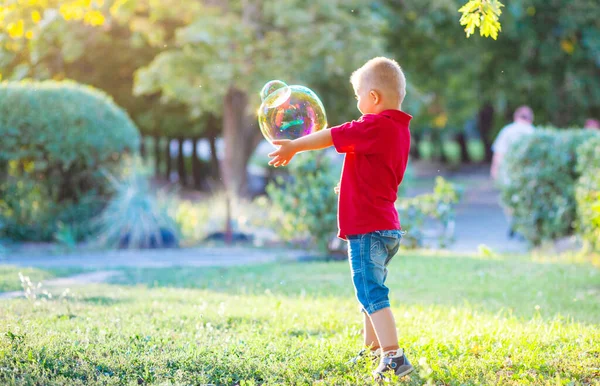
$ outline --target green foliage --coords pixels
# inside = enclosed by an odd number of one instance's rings
[[[120,176],[107,175],[112,184],[115,193],[102,213],[94,222],[97,227],[97,232],[94,236],[96,244],[111,248],[158,248],[166,246],[174,246],[173,242],[177,240],[177,228],[175,222],[169,213],[169,200],[166,194],[157,194],[149,181],[151,174],[144,168],[139,160],[127,160]],[[165,239],[165,235],[176,238],[175,240]]]
[[[454,230],[455,208],[462,196],[462,190],[457,187],[440,176],[436,177],[434,189],[432,193],[424,194],[411,198],[404,198],[399,200],[396,204],[403,230],[407,232],[403,239],[402,245],[411,248],[423,247],[424,243],[424,228],[426,219],[429,218],[438,221],[442,228],[438,235],[438,243],[441,248],[444,248],[454,241]]]
[[[498,0],[471,0],[458,10],[462,15],[460,21],[460,25],[464,26],[467,38],[474,33],[476,28],[479,28],[481,36],[487,37],[491,36],[495,40],[498,38],[498,32],[502,29],[498,18],[502,13],[501,9],[504,5]]]
[[[275,212],[282,214],[277,220],[275,230],[285,241],[294,241],[308,236],[320,252],[326,253],[330,242],[335,235],[334,231],[337,227],[337,197],[333,189],[339,178],[339,171],[335,171],[330,160],[322,154],[310,152],[298,156],[290,165],[290,180],[286,182],[280,177],[276,183],[270,183],[266,189],[267,193],[273,204]]]
[[[308,85],[326,84],[330,78],[339,83],[342,76],[346,91],[350,73],[364,62],[380,52],[384,43],[381,33],[385,25],[384,21],[364,3],[354,0],[342,4],[324,0],[320,0],[309,7],[297,0],[264,2],[260,5],[237,0],[231,2],[229,7],[211,7],[198,4],[186,14],[184,25],[176,30],[172,39],[165,38],[164,43],[169,44],[169,50],[157,56],[151,64],[139,70],[136,76],[135,92],[140,95],[161,92],[164,99],[180,101],[190,107],[192,115],[197,116],[203,111],[220,113],[223,106],[223,100],[229,86],[247,93],[253,110],[259,106],[258,92],[267,80],[284,79],[290,84],[297,82]],[[168,5],[161,2],[148,2],[148,14],[153,23],[163,20]],[[328,94],[340,95],[336,88],[323,88],[323,97],[327,99]],[[343,110],[348,111],[348,103]]]
[[[417,145],[420,158],[427,161],[431,161],[437,159],[441,156],[440,149],[436,146],[435,146],[433,141],[432,141],[431,137],[425,136],[419,141]]]
[[[574,130],[559,131],[551,130],[539,130],[519,141],[507,154],[501,168],[501,174],[505,176],[505,180],[502,184],[502,200],[512,214],[515,231],[520,233],[535,246],[546,240],[554,240],[572,234],[576,218],[575,184],[581,174],[577,169],[577,150],[580,145],[589,141],[598,134],[590,131]]]
[[[454,167],[459,166],[462,160],[461,155],[461,149],[459,144],[457,141],[450,139],[444,139],[442,143],[442,150],[445,157],[448,162],[449,166]]]
[[[577,204],[577,231],[584,239],[588,241],[593,248],[600,251],[600,136],[597,136],[580,146],[577,151],[578,158],[577,167],[577,171],[580,175],[579,180],[577,181],[575,193]]]
[[[199,203],[190,201],[178,201],[174,205],[170,207],[169,213],[174,220],[178,229],[178,233],[181,237],[181,246],[193,246],[198,244],[204,240],[208,232],[207,225],[215,211],[216,200],[210,200]],[[223,230],[225,222],[223,218],[222,226],[217,230]]]
[[[582,125],[585,118],[600,115],[600,79],[597,75],[600,47],[600,29],[596,16],[600,10],[600,2],[585,0],[560,0],[549,2],[544,0],[516,1],[507,2],[502,15],[502,31],[497,40],[480,38],[464,39],[464,32],[456,22],[457,3],[443,0],[405,0],[401,2],[388,0],[383,13],[390,26],[387,32],[389,53],[399,59],[410,81],[424,94],[430,96],[430,101],[415,117],[411,125],[414,132],[431,128],[436,117],[443,113],[449,118],[445,130],[463,127],[466,121],[473,118],[483,103],[491,103],[495,109],[496,129],[504,125],[516,106],[527,103],[536,113],[536,122],[563,127]],[[409,92],[406,99],[411,100],[413,94]]]
[[[467,140],[467,152],[469,156],[469,160],[476,163],[483,162],[485,158],[485,146],[482,140],[478,139],[473,139],[471,138]]]
[[[115,0],[102,1],[104,7],[98,7],[94,2],[84,3],[76,1],[81,9],[70,11],[71,18],[59,17],[57,3],[61,3],[61,9],[75,6],[53,0],[44,7],[34,3],[12,6],[21,8],[21,13],[10,15],[10,19],[24,16],[29,19],[28,12],[40,12],[41,21],[32,24],[29,38],[12,38],[0,27],[0,41],[9,41],[4,45],[0,45],[0,79],[19,80],[26,78],[42,80],[67,78],[85,84],[91,85],[104,91],[113,97],[116,103],[127,111],[142,133],[151,135],[182,136],[194,136],[201,133],[204,126],[195,120],[190,120],[186,106],[173,103],[166,103],[156,96],[146,97],[136,97],[133,93],[134,74],[137,69],[149,64],[166,46],[153,44],[140,30],[139,16],[114,10],[114,15],[108,10]],[[171,35],[179,23],[172,19],[164,19],[161,24],[153,23],[149,26],[155,31],[162,30],[161,35]],[[75,21],[78,14],[82,17],[89,12],[106,21],[101,28],[92,23]]]
[[[60,223],[75,227],[75,238],[80,239],[89,231],[89,219],[99,212],[104,197],[109,193],[110,187],[100,178],[103,169],[111,169],[117,165],[123,153],[137,150],[139,143],[139,133],[125,112],[118,107],[102,92],[70,82],[49,82],[0,83],[0,199],[0,216],[4,224],[2,232],[8,237],[20,240],[51,240]]]

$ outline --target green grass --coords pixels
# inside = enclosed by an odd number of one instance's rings
[[[41,281],[59,277],[67,276],[81,272],[83,270],[76,268],[62,268],[44,269],[23,267],[7,265],[0,265],[0,292],[16,291],[23,289],[18,273],[21,272],[24,276],[28,276],[34,285]]]
[[[231,268],[124,269],[117,283],[74,288],[71,296],[43,301],[12,300],[0,303],[0,384],[205,384],[236,385],[280,384],[357,385],[371,384],[371,362],[352,367],[345,363],[361,346],[361,317],[354,302],[347,263],[283,263],[260,266]],[[396,257],[390,266],[389,283],[401,344],[418,369],[414,374],[403,379],[408,384],[526,384],[600,384],[600,270],[588,265],[537,263],[522,259],[490,260],[452,256],[413,255]]]

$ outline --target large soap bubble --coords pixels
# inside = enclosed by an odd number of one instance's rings
[[[327,126],[327,122],[324,107],[315,93],[307,87],[296,85],[289,86],[280,80],[273,80],[265,84],[260,94],[262,102],[258,112],[258,119],[261,131],[264,136],[271,144],[273,140],[284,139],[295,139],[323,129]]]

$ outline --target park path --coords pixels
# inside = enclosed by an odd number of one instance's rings
[[[303,251],[278,249],[264,249],[237,247],[205,247],[201,248],[157,250],[133,250],[90,252],[72,253],[60,255],[28,254],[22,252],[0,258],[0,264],[28,267],[51,268],[77,267],[94,271],[61,278],[47,280],[42,282],[43,288],[49,289],[66,288],[71,288],[75,286],[106,282],[122,273],[116,268],[123,267],[151,267],[155,268],[183,266],[195,267],[234,266],[265,263],[290,259],[296,259],[307,253]],[[0,300],[24,297],[23,291],[0,292]]]
[[[48,268],[57,267],[78,267],[86,269],[106,269],[122,267],[165,267],[188,266],[199,267],[222,266],[235,266],[249,264],[266,263],[284,259],[293,259],[307,254],[305,251],[297,250],[253,248],[234,246],[232,247],[207,247],[176,249],[144,250],[124,250],[89,252],[73,253],[58,255],[29,255],[22,252],[0,258],[0,264]]]
[[[441,169],[435,165],[429,165],[421,163],[415,167],[416,179],[426,184],[417,183],[415,187],[408,189],[407,194],[411,196],[432,192],[434,178],[439,175],[463,188],[463,197],[456,209],[455,230],[456,242],[449,246],[448,250],[464,253],[476,253],[482,244],[488,247],[496,253],[524,253],[528,252],[528,246],[524,241],[508,237],[509,224],[500,205],[500,193],[495,187],[489,176],[489,166],[465,166],[460,171],[454,172]]]
[[[47,289],[64,288],[68,288],[80,285],[99,283],[103,283],[108,281],[112,278],[122,274],[118,271],[108,271],[104,270],[102,271],[98,271],[80,274],[67,277],[58,278],[46,280],[42,282],[43,288]],[[0,300],[17,298],[26,296],[23,291],[13,291],[9,292],[0,292]]]
[[[451,246],[450,250],[461,252],[475,252],[480,244],[484,244],[495,252],[506,253],[525,253],[529,249],[526,242],[508,236],[509,224],[499,204],[500,200],[500,193],[487,178],[475,175],[465,191],[463,201],[457,206],[456,223],[456,242]]]

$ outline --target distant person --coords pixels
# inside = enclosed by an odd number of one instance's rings
[[[533,124],[534,118],[534,114],[532,110],[529,106],[521,106],[515,110],[513,117],[514,122],[502,128],[492,146],[493,158],[490,173],[492,178],[496,181],[502,183],[506,182],[506,176],[501,179],[500,180],[499,175],[504,158],[512,145],[518,141],[523,136],[534,132],[534,128]]]
[[[596,119],[587,119],[584,125],[584,129],[600,130],[600,121]]]
[[[502,128],[492,146],[493,156],[490,174],[495,181],[500,184],[507,184],[510,176],[503,171],[502,163],[503,164],[505,155],[509,152],[512,145],[520,140],[524,136],[533,133],[535,129],[533,125],[534,118],[534,114],[531,108],[527,106],[521,106],[515,110],[512,123]],[[512,238],[516,235],[512,218],[512,211],[507,207],[502,205],[504,210],[505,215],[509,224],[509,237]]]

